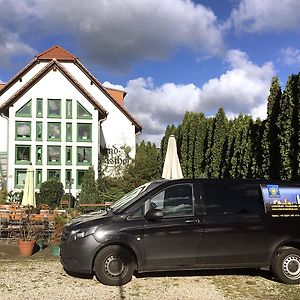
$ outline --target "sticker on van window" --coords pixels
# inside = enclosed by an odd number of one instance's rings
[[[269,213],[274,217],[300,217],[300,187],[290,186],[268,185],[261,185],[261,189],[267,213]]]

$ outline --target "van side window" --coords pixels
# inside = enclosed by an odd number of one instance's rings
[[[127,220],[133,220],[142,219],[143,215],[143,206],[142,206],[138,208],[127,217]]]
[[[149,207],[158,209],[162,210],[165,219],[166,218],[180,216],[193,215],[193,192],[192,185],[188,184],[183,184],[181,185],[175,185],[168,188],[162,191],[150,199]]]
[[[260,214],[264,213],[264,208],[261,194],[260,189],[258,183],[238,183],[220,182],[216,183],[210,182],[206,182],[204,185],[204,191],[205,205],[206,215],[219,215],[242,214]]]

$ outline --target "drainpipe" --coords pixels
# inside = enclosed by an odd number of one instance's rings
[[[105,121],[107,118],[107,114],[104,118],[99,120],[98,123],[99,132],[98,137],[98,155],[100,151],[101,141],[101,132],[100,127],[101,129],[101,123]],[[99,166],[98,164],[97,177],[98,179],[99,170]],[[99,162],[99,159],[98,160]]]

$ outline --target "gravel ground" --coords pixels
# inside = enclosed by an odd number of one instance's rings
[[[7,244],[6,242],[0,242],[0,300],[51,299],[73,300],[90,299],[88,300],[97,299],[157,299],[161,300],[165,299],[208,300],[224,300],[226,299],[209,278],[204,276],[175,276],[171,277],[161,273],[157,277],[153,277],[146,275],[139,278],[134,277],[130,283],[121,287],[111,287],[100,284],[95,278],[91,279],[72,277],[66,274],[61,265],[58,258],[53,258],[50,246],[29,258],[24,258],[20,257],[16,243]]]
[[[87,279],[71,277],[65,273],[58,260],[41,259],[27,260],[14,261],[0,260],[0,296],[2,300],[7,300],[28,299],[32,300],[37,299],[133,299],[182,299],[225,300],[225,298],[208,279],[199,276],[185,277],[159,277],[135,278],[127,285],[120,287],[114,287],[104,286],[94,279]]]

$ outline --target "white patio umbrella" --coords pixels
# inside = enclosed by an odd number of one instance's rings
[[[36,207],[35,193],[34,184],[34,170],[32,165],[30,165],[27,169],[27,171],[25,179],[24,191],[22,201],[22,205],[25,206],[31,206]]]
[[[178,179],[183,178],[182,172],[177,152],[176,140],[173,134],[169,137],[168,144],[165,159],[163,169],[162,178],[169,179]]]

